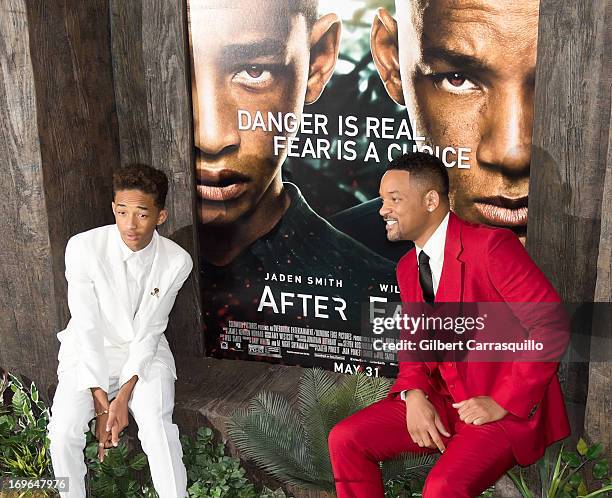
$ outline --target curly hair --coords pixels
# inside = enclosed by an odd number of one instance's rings
[[[115,171],[113,175],[113,198],[117,192],[124,190],[138,190],[153,196],[155,205],[160,209],[164,209],[168,188],[168,178],[164,172],[144,164],[129,164]]]

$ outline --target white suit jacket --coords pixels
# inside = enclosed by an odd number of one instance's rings
[[[156,242],[151,271],[147,278],[141,303],[135,318],[131,317],[125,265],[121,252],[122,241],[116,225],[108,225],[75,235],[68,242],[65,255],[66,277],[68,284],[68,301],[71,317],[66,329],[58,333],[60,343],[58,374],[65,370],[75,368],[80,391],[99,386],[108,393],[109,383],[109,362],[107,356],[123,358],[118,385],[122,385],[135,375],[146,380],[149,367],[155,358],[168,366],[176,380],[176,370],[174,360],[164,333],[177,293],[189,275],[193,265],[190,255],[174,242],[155,233]]]

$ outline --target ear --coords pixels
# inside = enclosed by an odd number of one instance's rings
[[[157,221],[157,225],[161,225],[162,224],[166,221],[168,216],[168,212],[167,209],[163,208],[159,213]]]
[[[373,21],[371,30],[370,43],[373,59],[381,79],[389,96],[398,104],[404,105],[404,99],[400,72],[397,23],[385,8],[379,8]]]
[[[116,206],[114,201],[112,201],[111,205],[113,213],[114,215],[115,213]]]
[[[431,212],[435,211],[440,204],[440,197],[438,192],[434,190],[429,190],[425,196],[425,206],[427,210],[431,213]]]
[[[310,37],[310,62],[305,101],[306,104],[312,104],[319,98],[323,90],[333,73],[337,61],[340,44],[341,30],[341,22],[336,14],[330,13],[318,19],[311,28]]]

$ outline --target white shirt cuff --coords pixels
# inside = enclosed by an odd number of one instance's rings
[[[400,392],[400,399],[403,401],[405,401],[406,397],[406,392],[407,394],[408,390],[404,390]],[[428,395],[426,393],[424,398],[429,399]]]

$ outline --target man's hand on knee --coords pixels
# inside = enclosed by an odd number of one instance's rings
[[[107,430],[107,425],[109,410],[109,403],[107,393],[99,387],[91,388],[92,397],[93,399],[96,424],[96,438],[98,441],[98,459],[102,462],[104,458],[105,449],[111,447],[111,436],[110,431]]]
[[[110,431],[106,430],[107,426],[108,416],[108,410],[104,410],[101,412],[96,412],[96,438],[98,441],[98,457],[101,463],[103,462],[105,454],[105,449],[110,448],[111,446],[111,435]]]
[[[109,412],[108,429],[111,434],[111,444],[116,447],[119,441],[119,434],[129,425],[128,412],[128,403],[131,398],[133,390],[138,380],[138,376],[134,375],[131,379],[122,386],[114,400],[110,404]]]
[[[481,425],[502,419],[508,412],[502,407],[492,398],[488,396],[479,396],[451,405],[458,409],[458,413],[461,420],[468,424]]]
[[[438,448],[441,452],[445,452],[445,446],[441,436],[450,437],[433,405],[421,390],[415,389],[407,392],[405,397],[406,409],[406,417],[407,429],[412,439],[419,447]]]

